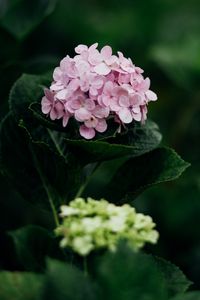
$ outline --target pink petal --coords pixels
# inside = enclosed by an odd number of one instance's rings
[[[83,52],[84,51],[88,50],[88,47],[85,45],[81,44],[79,45],[75,48],[75,52],[79,54]]]
[[[112,53],[112,48],[109,46],[104,46],[101,50],[101,54],[103,58],[103,59],[107,59],[111,57]]]
[[[83,123],[87,126],[85,127],[91,128],[95,128],[98,123],[98,121],[95,117],[91,116],[92,117]]]
[[[105,106],[109,106],[110,102],[110,100],[111,98],[107,96],[104,96],[103,94],[102,98],[102,102]]]
[[[44,91],[46,98],[51,102],[55,101],[54,100],[54,93],[50,90],[46,88],[45,87]]]
[[[55,110],[57,113],[57,119],[61,119],[59,118],[63,117],[64,113],[64,106],[62,102],[58,101],[55,103]]]
[[[117,56],[113,55],[110,57],[105,59],[106,64],[109,65],[109,66],[114,64],[118,62],[118,60]]]
[[[103,85],[104,81],[102,77],[100,76],[95,76],[91,82],[92,86],[93,86],[97,89],[100,89]]]
[[[109,113],[109,108],[107,107],[103,107],[99,105],[96,105],[96,106],[92,113],[95,115],[93,116],[100,118],[104,118],[108,117]]]
[[[57,119],[57,113],[55,109],[53,107],[50,112],[50,116],[51,120],[53,120]]]
[[[76,91],[79,87],[79,79],[72,79],[72,81],[70,81],[69,85],[68,83],[68,88],[72,91]]]
[[[92,86],[91,86],[89,90],[90,95],[95,96],[99,95],[98,94],[98,92],[96,88]]]
[[[140,113],[141,109],[140,110],[140,106],[136,106],[138,107],[133,107],[132,110],[132,112],[136,114]]]
[[[101,133],[106,131],[107,129],[107,124],[105,120],[106,119],[102,119],[98,121],[98,123],[95,128],[96,130],[97,131]]]
[[[131,96],[130,99],[130,104],[133,106],[137,106],[142,104],[142,98],[139,94],[135,94]]]
[[[49,113],[51,109],[51,105],[49,104],[42,104],[42,108],[41,108],[43,113],[46,114],[48,114]]]
[[[142,115],[140,111],[139,113],[135,114],[133,114],[133,119],[137,121],[141,121],[142,117]]]
[[[101,56],[98,50],[94,49],[95,50],[90,51],[89,55],[88,60],[90,64],[95,66],[99,64],[102,60]]]
[[[84,105],[85,108],[90,111],[94,109],[95,107],[95,102],[94,101],[90,99],[86,99]]]
[[[61,90],[56,94],[56,98],[60,100],[65,100],[68,93],[68,90],[67,89],[63,89]]]
[[[141,82],[138,87],[139,92],[140,91],[144,91],[145,92],[149,89],[150,85],[150,80],[151,79],[147,78]]]
[[[91,51],[97,48],[98,47],[98,43],[96,43],[92,44],[89,48],[89,51]]]
[[[74,115],[76,120],[79,121],[84,121],[88,120],[91,116],[91,113],[84,108],[83,107],[81,108],[77,110],[76,110]]]
[[[80,75],[82,75],[88,71],[90,70],[90,66],[89,63],[83,60],[82,60],[77,63],[76,64],[77,69]]]
[[[74,100],[69,101],[70,107],[75,110],[76,110],[80,108],[81,108],[81,101],[77,99],[72,99]]]
[[[55,91],[59,91],[63,88],[63,84],[61,82],[57,82],[52,84],[51,83],[50,90]]]
[[[119,98],[119,102],[120,106],[125,107],[129,107],[130,105],[129,98],[126,96],[125,95],[121,95]]]
[[[111,71],[109,67],[104,63],[102,63],[98,64],[98,65],[94,67],[94,70],[97,74],[102,75],[108,75]]]
[[[86,139],[90,139],[94,138],[95,134],[95,130],[92,128],[88,128],[84,125],[81,125],[79,129],[80,135]]]
[[[145,93],[148,99],[148,100],[155,101],[157,100],[157,96],[153,91],[149,90]]]
[[[121,108],[118,103],[118,99],[113,97],[114,98],[110,98],[110,108],[111,110],[116,112],[120,110]]]
[[[62,73],[61,69],[58,67],[56,67],[53,73],[53,78],[55,81],[59,81],[61,79]]]
[[[63,127],[66,127],[68,123],[70,117],[68,113],[65,113],[63,117],[63,123],[62,121]]]
[[[42,99],[41,104],[44,105],[52,105],[54,101],[50,101],[45,95]]]
[[[133,118],[132,119],[132,115],[129,109],[125,108],[122,108],[118,113],[120,119],[123,123],[127,123],[127,124],[132,122]]]
[[[112,93],[112,91],[114,87],[114,85],[112,81],[107,81],[104,86],[103,91],[104,94],[107,95],[111,95]],[[108,77],[110,75],[109,73]]]

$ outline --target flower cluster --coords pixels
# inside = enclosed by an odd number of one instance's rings
[[[63,218],[63,222],[55,231],[58,236],[63,236],[59,246],[63,247],[70,247],[80,255],[84,256],[88,254],[94,249],[107,248],[112,251],[116,250],[117,243],[121,240],[126,240],[132,249],[137,250],[142,247],[143,247],[146,242],[152,243],[156,243],[158,238],[158,232],[154,230],[155,224],[150,216],[146,216],[140,213],[136,213],[134,208],[127,204],[119,206],[112,204],[103,199],[98,201],[91,198],[85,199],[81,198],[77,198],[70,202],[68,206],[65,205],[61,206],[61,217]]]
[[[148,102],[157,100],[156,94],[150,90],[150,79],[142,77],[143,70],[133,64],[130,58],[126,59],[120,51],[117,56],[112,54],[112,50],[110,46],[104,46],[99,53],[97,49],[98,44],[96,43],[88,47],[85,45],[80,45],[75,48],[76,55],[72,58],[67,56],[60,62],[60,66],[55,68],[53,75],[53,81],[49,89],[45,89],[45,95],[42,100],[42,112],[50,116],[51,120],[61,119],[64,127],[66,126],[70,117],[74,117],[81,124],[79,128],[80,135],[87,139],[92,139],[95,135],[96,131],[101,133],[106,131],[108,118],[112,118],[114,122],[119,123],[119,132],[122,125],[130,123],[134,120],[144,122],[147,114],[147,106]]]

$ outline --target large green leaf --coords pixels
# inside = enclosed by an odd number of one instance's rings
[[[43,283],[43,276],[38,274],[29,273],[23,272],[9,272],[4,271],[0,272],[0,299],[3,300],[39,300],[40,290]]]
[[[189,287],[191,284],[191,283],[186,277],[182,271],[175,265],[170,262],[163,259],[162,258],[154,257],[155,261],[158,266],[158,267],[164,275],[165,280],[167,284],[168,294],[169,297],[176,296],[174,295],[180,294],[182,295]]]
[[[138,193],[151,186],[178,178],[182,173],[189,165],[189,163],[185,162],[175,151],[169,148],[161,147],[163,148],[158,148],[150,152],[138,157],[128,159],[117,171],[108,184],[104,187],[100,187],[103,196],[113,201],[120,201],[124,202],[131,201]]]
[[[8,0],[6,4],[6,9],[3,16],[0,21],[1,26],[5,28],[14,36],[18,39],[22,39],[26,37],[46,16],[53,12],[57,0],[33,0],[35,1],[17,0],[19,1]]]
[[[11,113],[12,112],[18,122],[21,119],[25,119],[30,118],[31,112],[30,114],[29,108],[28,110],[30,104],[34,102],[40,102],[44,93],[44,87],[49,85],[50,83],[50,77],[48,74],[43,76],[37,75],[23,74],[14,84],[10,92],[9,100]]]
[[[95,291],[94,287],[89,278],[84,276],[83,272],[68,264],[54,260],[48,260],[47,265],[47,270],[45,278],[45,283],[42,295],[42,300],[76,300],[74,299],[81,300],[92,300],[96,299],[95,295]]]
[[[69,165],[64,157],[59,152],[55,150],[58,145],[56,144],[54,148],[50,147],[45,141],[35,141],[28,135],[26,129],[19,127],[11,115],[8,115],[2,122],[0,130],[0,157],[1,169],[4,175],[9,178],[14,186],[24,198],[24,199],[33,203],[39,203],[46,207],[49,207],[48,199],[55,202],[56,206],[66,201],[72,198],[79,185],[80,171],[76,169],[77,165]]]
[[[101,260],[98,271],[97,275],[97,279],[102,291],[102,295],[101,299],[130,300],[136,299],[145,300],[153,300],[157,299],[162,300],[167,299],[167,290],[165,285],[165,281],[162,273],[157,267],[152,257],[141,253],[135,253],[123,245],[115,253],[107,253]]]
[[[45,256],[57,256],[62,253],[59,250],[58,243],[52,233],[41,227],[33,225],[29,225],[24,227],[23,227],[13,231],[10,231],[9,234],[12,238],[14,243],[16,255],[18,260],[22,266],[24,266],[27,271],[40,271],[44,269],[45,265]]]
[[[177,297],[170,298],[170,300],[200,300],[200,291],[192,291],[194,292],[189,292],[183,295],[175,296]]]
[[[108,137],[104,139],[95,140],[93,141],[65,139],[69,149],[81,160],[85,163],[93,162],[98,161],[102,161],[118,157],[125,156],[138,156],[150,151],[158,146],[161,140],[161,135],[158,130],[158,126],[151,121],[147,121],[145,125],[143,125],[136,123],[124,134],[119,134],[113,137]]]

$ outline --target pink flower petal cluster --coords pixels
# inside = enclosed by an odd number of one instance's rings
[[[156,94],[150,90],[150,79],[142,77],[143,70],[133,64],[131,58],[126,59],[120,51],[117,55],[113,55],[111,46],[104,46],[100,52],[97,48],[98,44],[96,43],[89,47],[85,45],[80,45],[75,48],[76,55],[71,59],[68,55],[60,62],[60,66],[55,68],[53,75],[53,81],[49,89],[45,89],[45,94],[42,100],[42,112],[48,115],[53,120],[58,119],[62,119],[62,124],[65,127],[71,117],[75,118],[80,124],[79,131],[81,136],[87,139],[91,139],[95,137],[96,132],[105,132],[107,128],[107,120],[111,118],[119,124],[119,128],[123,125],[136,121],[144,122],[147,117],[147,108],[148,102],[157,100]]]

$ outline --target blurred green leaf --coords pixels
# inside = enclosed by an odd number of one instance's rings
[[[182,173],[190,164],[186,162],[173,150],[169,148],[162,147],[154,150],[139,157],[131,158],[124,163],[117,171],[107,186],[102,189],[103,196],[104,196],[108,199],[116,202],[116,199],[121,200],[123,203],[132,201],[136,195],[141,192],[145,189],[154,185],[164,182],[173,180],[179,177]]]
[[[200,300],[200,291],[192,291],[194,292],[189,292],[183,295],[175,296],[177,297],[170,298],[170,300]]]
[[[52,233],[45,229],[41,227],[33,225],[30,225],[23,227],[13,231],[7,232],[12,238],[14,243],[16,255],[18,260],[22,266],[24,266],[27,271],[39,271],[44,270],[45,264],[45,256],[58,255],[59,251],[58,243]]]
[[[43,283],[43,276],[38,274],[29,273],[23,272],[9,272],[4,271],[0,272],[0,299],[3,300],[39,300],[40,290]]]
[[[0,21],[0,25],[6,29],[16,38],[20,40],[23,39],[34,30],[37,25],[40,24],[43,19],[53,12],[56,4],[56,0],[38,0],[30,1],[22,0],[14,1],[11,0],[7,1],[4,9],[4,13]]]
[[[144,300],[153,300],[157,299],[162,300],[167,299],[167,290],[165,285],[165,281],[163,275],[157,267],[151,256],[146,255],[141,253],[135,253],[124,245],[121,246],[116,253],[107,253],[102,259],[98,269],[97,278],[98,283],[101,287],[102,293],[102,299],[129,300],[137,299]]]
[[[162,258],[154,257],[155,261],[158,266],[158,267],[160,270],[164,275],[165,280],[167,284],[168,294],[169,297],[176,296],[174,295],[180,294],[182,295],[189,287],[191,284],[191,283],[186,277],[182,271],[175,265],[170,262],[163,259]]]
[[[173,42],[165,44],[160,44],[156,45],[152,48],[151,55],[154,60],[174,82],[178,84],[182,88],[189,90],[193,89],[197,90],[199,86],[200,74],[200,42],[198,36],[190,36],[177,42]]]
[[[77,299],[78,300],[92,300],[97,299],[95,295],[95,290],[93,285],[88,277],[84,276],[83,272],[68,264],[59,261],[53,260],[48,259],[47,264],[47,270],[45,278],[45,283],[42,295],[42,300],[73,300]]]

